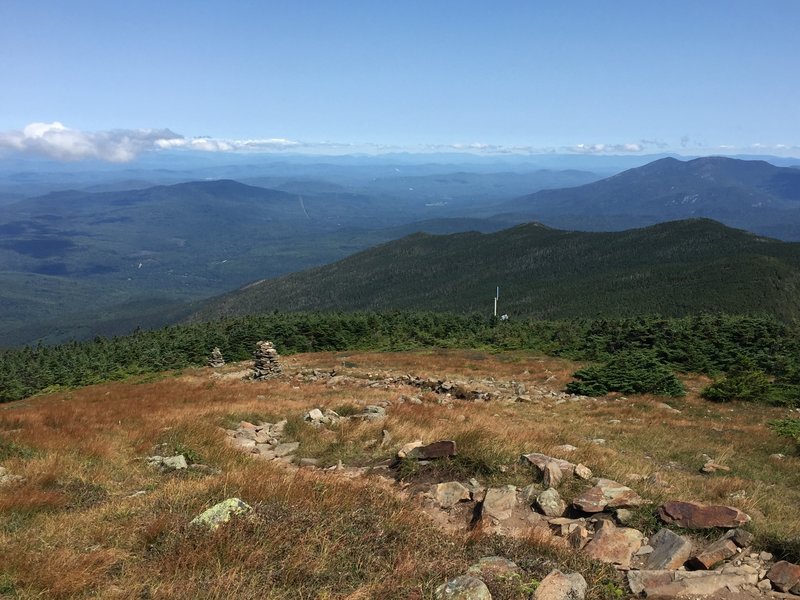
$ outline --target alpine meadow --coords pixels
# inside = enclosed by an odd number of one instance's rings
[[[73,600],[790,600],[800,595],[800,81],[794,76],[800,5],[791,0],[571,3],[488,2],[225,2],[185,3],[9,0],[0,11],[0,237],[0,599]]]

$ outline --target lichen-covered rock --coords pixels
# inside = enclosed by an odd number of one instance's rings
[[[219,528],[223,524],[228,522],[236,515],[243,515],[249,513],[253,508],[238,498],[229,498],[213,506],[194,518],[190,523],[191,525],[206,528],[212,530]]]
[[[561,517],[564,513],[566,509],[566,504],[558,493],[558,491],[553,488],[548,488],[537,496],[535,504],[538,509],[546,516],[551,517]]]
[[[488,588],[483,581],[473,576],[467,575],[462,575],[451,580],[437,588],[435,592],[435,598],[438,600],[491,600],[491,595]]]
[[[633,554],[641,547],[643,538],[642,533],[635,529],[629,528],[618,528],[609,522],[596,532],[594,538],[584,547],[584,552],[591,558],[604,563],[613,564],[629,568]]]

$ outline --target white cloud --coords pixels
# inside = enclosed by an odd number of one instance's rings
[[[146,129],[87,132],[69,128],[58,122],[50,123],[31,123],[21,130],[5,132],[0,132],[0,149],[32,154],[65,161],[92,159],[121,163],[130,161],[143,151],[152,148],[159,143],[182,139],[181,136],[167,129]]]

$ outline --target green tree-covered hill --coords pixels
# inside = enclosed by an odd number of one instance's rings
[[[206,318],[280,310],[376,310],[397,309],[491,312],[495,286],[501,286],[499,313],[542,318],[605,317],[656,314],[678,316],[710,311],[749,314],[766,313],[788,321],[800,317],[800,245],[764,238],[705,219],[677,221],[623,232],[600,233],[560,231],[532,223],[493,233],[463,233],[441,236],[417,234],[364,251],[332,264],[274,279],[261,281],[207,302],[194,318]]]

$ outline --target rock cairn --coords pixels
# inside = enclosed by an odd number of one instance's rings
[[[225,365],[225,361],[221,352],[219,348],[215,347],[212,351],[210,357],[208,361],[208,366],[213,368],[217,368],[221,367]]]
[[[253,372],[251,376],[252,379],[259,380],[275,377],[282,373],[282,369],[278,361],[279,356],[272,343],[268,341],[258,341],[254,356],[254,361]]]

